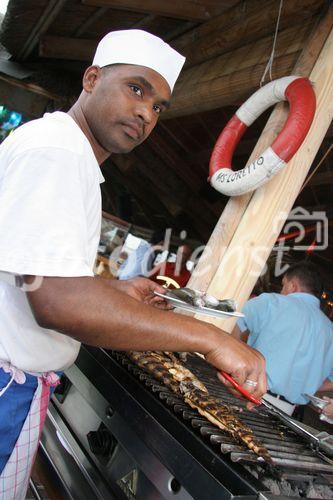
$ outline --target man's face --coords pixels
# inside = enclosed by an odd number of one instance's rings
[[[84,88],[86,97],[83,110],[90,129],[97,142],[109,153],[127,153],[140,144],[147,138],[155,126],[160,115],[168,106],[171,94],[169,86],[164,78],[153,70],[142,66],[130,65],[116,65],[105,68],[91,67],[86,72],[84,78]]]

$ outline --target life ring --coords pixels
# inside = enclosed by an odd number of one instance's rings
[[[258,90],[240,107],[222,131],[216,143],[210,160],[209,171],[209,180],[211,185],[220,192],[229,196],[240,195],[254,190],[266,182],[284,167],[297,151],[305,138],[313,120],[316,106],[316,98],[310,81],[306,78],[295,76],[288,76],[273,81]],[[248,127],[253,123],[260,114],[274,104],[287,99],[290,107],[287,120],[281,132],[271,145],[258,157],[250,164],[238,171],[232,171],[232,159],[235,148]]]

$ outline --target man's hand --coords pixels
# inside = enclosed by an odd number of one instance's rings
[[[239,392],[233,389],[231,385],[219,372],[224,371],[228,373],[249,392],[259,399],[267,392],[267,386],[265,364],[265,360],[261,353],[230,336],[226,338],[221,336],[221,345],[214,348],[206,355],[206,360],[218,369],[218,378],[229,388],[231,392],[239,397],[241,396]],[[246,383],[247,380],[252,382],[251,385]]]
[[[156,307],[162,309],[172,309],[172,306],[168,305],[166,301],[159,297],[153,294],[155,291],[165,295],[166,289],[154,282],[148,279],[141,277],[131,279],[127,280],[114,280],[109,283],[119,291],[126,294],[139,301]]]

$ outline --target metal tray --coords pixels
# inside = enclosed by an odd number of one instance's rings
[[[173,297],[168,296],[168,291],[165,295],[158,292],[154,292],[154,294],[164,299],[174,306],[184,310],[203,315],[220,318],[237,317],[244,317],[244,314],[236,311],[232,312],[226,312],[206,307],[198,307],[192,306],[181,300]]]

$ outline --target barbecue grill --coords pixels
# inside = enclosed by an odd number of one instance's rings
[[[274,465],[270,465],[213,425],[184,403],[181,397],[173,393],[135,365],[124,354],[95,348],[82,347],[77,363],[65,373],[62,384],[53,397],[41,443],[42,450],[50,465],[60,478],[69,498],[84,498],[158,500],[176,498],[180,500],[250,499],[315,498],[333,499],[333,460],[290,429],[281,421],[261,407],[249,412],[244,403],[233,396],[217,380],[215,370],[203,360],[193,355],[189,355],[185,364],[206,386],[210,393],[241,412],[236,415],[252,429],[254,434],[270,452]]]

